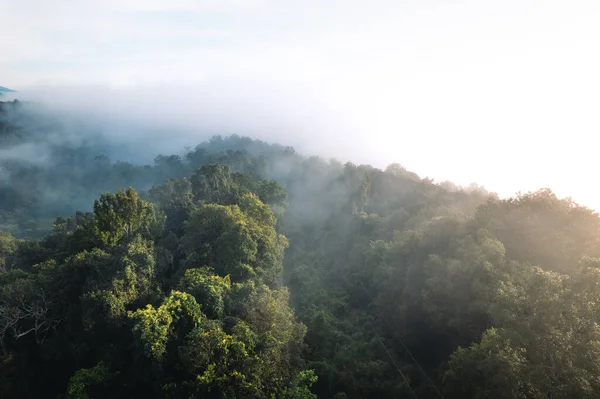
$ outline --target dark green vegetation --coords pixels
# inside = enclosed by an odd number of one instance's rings
[[[102,155],[100,141],[56,139],[61,127],[11,104],[0,110],[0,214],[0,318],[0,398],[208,397],[223,398],[516,398],[594,398],[600,390],[600,219],[596,213],[544,190],[503,201],[479,188],[460,189],[449,184],[436,185],[394,164],[384,170],[299,156],[293,149],[237,137],[211,139],[183,156],[160,156],[148,167],[112,161]],[[44,159],[30,155],[31,144],[44,145]]]

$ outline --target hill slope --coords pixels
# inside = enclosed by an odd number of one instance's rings
[[[449,183],[438,185],[396,165],[381,169],[302,156],[292,148],[237,136],[212,138],[183,155],[158,155],[151,166],[112,160],[102,155],[102,143],[66,133],[65,124],[16,105],[0,109],[0,139],[12,147],[0,159],[0,229],[14,233],[0,232],[0,397],[198,397],[357,398],[572,398],[593,398],[600,389],[600,217],[596,213],[546,189],[502,200],[482,189],[462,189]]]

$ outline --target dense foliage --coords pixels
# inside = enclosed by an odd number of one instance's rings
[[[503,200],[476,186],[464,190],[449,183],[436,184],[392,164],[386,170],[303,157],[290,148],[234,136],[227,138],[215,137],[183,155],[158,156],[151,166],[109,161],[96,140],[57,140],[62,126],[15,103],[0,108],[0,299],[0,398],[63,397],[368,398],[594,398],[600,391],[600,217],[594,212],[545,189]],[[45,145],[44,162],[23,155],[34,140]]]

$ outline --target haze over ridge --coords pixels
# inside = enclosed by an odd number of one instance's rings
[[[357,2],[305,3],[294,5],[264,1],[186,2],[81,2],[74,5],[62,1],[50,3],[29,0],[17,3],[1,1],[5,16],[0,37],[12,39],[4,43],[0,71],[3,84],[20,91],[19,97],[45,100],[66,108],[99,110],[104,119],[149,121],[168,129],[176,124],[200,135],[174,139],[166,133],[162,142],[193,145],[212,134],[240,134],[292,145],[305,152],[384,167],[394,161],[421,175],[466,185],[474,181],[504,196],[545,187],[599,210],[597,190],[591,184],[599,123],[594,113],[598,106],[600,56],[593,49],[600,32],[597,23],[600,6],[593,1],[507,2],[493,5],[470,1],[444,5],[436,1],[403,3],[376,1],[367,6]]]

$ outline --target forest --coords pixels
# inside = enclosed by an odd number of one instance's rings
[[[294,148],[238,136],[215,136],[182,153],[157,155],[151,165],[109,158],[110,144],[99,137],[74,133],[69,125],[29,104],[0,102],[0,398],[354,398],[600,398],[600,216],[594,211],[555,194],[547,188],[502,199],[478,186],[462,187],[421,177],[396,163],[383,169],[298,154]]]

